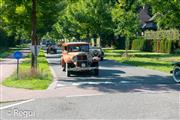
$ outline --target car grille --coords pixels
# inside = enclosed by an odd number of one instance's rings
[[[87,65],[88,60],[87,62],[87,56],[85,55],[78,55],[77,58],[77,67],[82,67],[82,63],[84,63],[87,67],[88,63]]]
[[[77,58],[78,61],[84,60],[82,61],[87,60],[87,56],[85,55],[78,55]]]

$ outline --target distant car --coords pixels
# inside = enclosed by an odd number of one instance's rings
[[[43,49],[46,49],[46,41],[42,41],[40,44]]]
[[[97,76],[99,75],[99,67],[98,69],[99,63],[99,58],[97,57],[93,57],[89,51],[89,43],[85,42],[70,42],[68,43],[63,43],[62,46],[62,51],[61,64],[64,72],[65,70],[66,72],[66,76],[69,77],[71,73],[77,71],[75,72],[92,71],[96,77]]]
[[[57,52],[58,46],[56,45],[48,45],[47,50],[47,55],[48,53],[53,54],[57,54]]]
[[[93,46],[95,47],[90,47],[90,54],[91,52],[92,56],[97,57],[99,57],[101,61],[104,59],[104,52],[101,47],[99,47]]]

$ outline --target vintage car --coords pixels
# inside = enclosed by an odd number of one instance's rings
[[[95,47],[90,47],[90,54],[91,52],[92,56],[97,57],[99,57],[101,61],[104,59],[104,52],[101,47],[99,47],[93,46]]]
[[[99,67],[99,60],[101,60],[97,57],[93,57],[89,51],[89,43],[85,42],[71,42],[67,43],[63,43],[61,47],[62,47],[62,54],[61,61],[61,65],[63,69],[63,71],[66,71],[66,76],[70,76],[72,72],[92,71],[94,74],[94,75],[98,76],[99,74],[99,70],[98,65]]]

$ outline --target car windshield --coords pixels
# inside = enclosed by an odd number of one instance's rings
[[[102,49],[99,47],[92,47],[89,49]]]
[[[81,45],[77,46],[69,46],[69,52],[88,52],[89,50],[89,45]]]

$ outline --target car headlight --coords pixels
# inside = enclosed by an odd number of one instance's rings
[[[91,54],[87,54],[87,58],[89,62],[90,61],[91,62],[93,57],[92,56]]]
[[[77,56],[74,56],[72,59],[73,62],[77,62]]]

